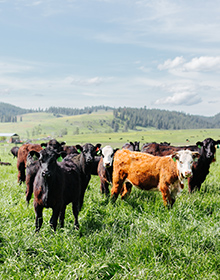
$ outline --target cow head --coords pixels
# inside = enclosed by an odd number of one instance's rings
[[[140,141],[136,141],[133,143],[134,147],[134,151],[140,151],[139,144],[140,146]]]
[[[56,171],[57,160],[62,156],[63,157],[67,156],[65,152],[60,152],[58,153],[50,148],[46,148],[42,150],[39,153],[35,151],[30,151],[29,155],[34,159],[37,160],[37,159],[39,160],[40,168],[41,175],[44,177],[51,177]]]
[[[56,152],[60,152],[63,151],[63,146],[67,143],[65,142],[59,142],[55,139],[51,139],[48,143],[41,143],[41,146],[44,147],[50,148],[56,151]]]
[[[196,144],[201,150],[201,157],[210,160],[212,162],[214,159],[215,154],[216,150],[216,146],[220,144],[220,140],[218,140],[216,141],[211,138],[206,138],[206,139],[201,142],[202,141],[198,141]]]
[[[82,146],[78,145],[76,145],[76,146],[79,152],[81,152],[83,155],[84,156],[86,165],[88,165],[92,163],[94,159],[95,156],[98,155],[101,145],[102,144],[96,144],[94,147],[94,145],[90,143],[87,143]]]
[[[201,155],[197,152],[192,152],[189,150],[181,150],[171,155],[172,159],[177,162],[177,167],[179,175],[180,180],[192,176],[192,170],[193,162],[197,160],[200,156]]]
[[[108,145],[103,148],[102,149],[103,165],[106,169],[107,168],[113,165],[113,157],[116,150],[119,150],[117,149],[114,150],[111,146]]]

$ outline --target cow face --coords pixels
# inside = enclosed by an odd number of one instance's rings
[[[67,143],[63,142],[61,142],[61,143],[56,140],[57,139],[52,139],[47,143],[41,143],[41,146],[44,147],[50,148],[57,152],[59,152],[63,151],[63,146]]]
[[[49,148],[47,148],[39,152],[32,151],[29,153],[31,157],[36,159],[37,158],[39,159],[40,171],[42,176],[45,177],[50,177],[54,174],[56,170],[57,160],[61,155],[61,153],[58,153],[53,150]],[[65,152],[64,155],[62,156],[65,156]]]
[[[220,140],[215,141],[211,138],[207,138],[201,142],[200,141],[195,144],[200,148],[201,148],[201,153],[202,157],[206,157],[204,158],[209,159],[212,161],[214,158],[216,150],[216,145],[220,144]]]
[[[114,151],[112,147],[110,146],[106,146],[102,149],[103,165],[106,169],[107,168],[111,166],[112,166],[113,161]]]
[[[140,147],[139,149],[140,142],[139,141],[135,141],[134,144],[134,151],[140,151]]]
[[[197,152],[192,152],[189,150],[181,150],[172,155],[172,157],[177,163],[177,167],[180,179],[188,178],[188,177],[192,176],[192,168],[193,162],[199,158],[200,154]]]
[[[86,165],[87,164],[91,164],[93,162],[94,158],[98,153],[101,146],[101,144],[96,144],[95,146],[89,143],[85,143],[87,144],[83,145],[81,152],[82,152],[85,158]]]

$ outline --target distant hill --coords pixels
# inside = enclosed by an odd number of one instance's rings
[[[101,110],[107,112],[113,111],[113,118],[112,122],[108,124],[114,132],[122,131],[135,130],[142,130],[142,128],[152,128],[169,130],[186,129],[191,129],[220,128],[220,113],[212,117],[207,117],[203,116],[186,114],[181,112],[164,110],[155,109],[139,108],[132,108],[124,107],[114,108],[107,106],[98,106],[86,107],[82,109],[75,108],[55,107],[51,107],[45,110],[41,109],[37,110],[29,109],[23,109],[6,103],[0,102],[0,122],[17,122],[17,117],[29,113],[38,113],[43,112],[53,114],[54,117],[61,118],[65,116],[73,116],[87,114],[87,115]]]

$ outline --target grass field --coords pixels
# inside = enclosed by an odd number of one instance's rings
[[[44,222],[40,232],[35,234],[33,198],[28,208],[25,201],[25,185],[17,185],[16,159],[12,158],[8,153],[12,145],[6,144],[1,144],[0,155],[2,161],[12,162],[12,166],[0,166],[1,171],[0,192],[0,279],[106,279],[120,280],[135,279],[220,279],[220,183],[220,151],[217,149],[217,161],[211,165],[210,173],[203,184],[200,192],[196,192],[190,195],[187,190],[187,184],[175,203],[173,209],[169,210],[163,206],[161,194],[156,192],[146,192],[133,188],[131,195],[126,201],[117,200],[113,206],[106,198],[100,194],[100,184],[99,177],[93,176],[86,192],[83,208],[79,216],[80,230],[73,230],[73,217],[70,204],[67,209],[64,229],[58,228],[56,234],[50,229],[49,222],[51,209],[44,209]],[[186,138],[192,139],[191,143],[212,136],[215,140],[220,139],[220,130],[199,130],[197,131],[146,131],[144,135],[138,133],[116,134],[100,134],[96,135],[86,134],[79,135],[75,138],[61,138],[69,143],[94,142],[109,143],[115,146],[120,145],[128,140],[139,140],[144,136],[144,141],[167,141],[177,144],[185,143]]]

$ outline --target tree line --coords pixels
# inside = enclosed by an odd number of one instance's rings
[[[220,113],[214,117],[205,117],[193,115],[186,114],[181,112],[162,110],[156,109],[147,109],[146,107],[142,108],[134,108],[120,107],[113,110],[114,118],[114,126],[117,122],[117,120],[124,122],[124,130],[130,129],[134,130],[138,127],[150,127],[158,129],[172,130],[185,129],[212,128],[220,128]]]
[[[102,110],[106,111],[111,110],[113,111],[113,119],[111,124],[111,128],[116,132],[120,130],[125,131],[132,130],[136,130],[142,127],[147,128],[152,128],[169,130],[188,129],[211,128],[220,128],[220,113],[212,117],[207,117],[187,114],[182,112],[154,109],[142,108],[134,108],[124,107],[114,108],[107,106],[102,105],[98,106],[85,107],[81,109],[77,108],[55,107],[50,107],[47,109],[23,109],[6,103],[0,102],[0,122],[17,122],[17,116],[20,116],[20,121],[22,121],[22,115],[27,113],[40,112],[52,113],[56,117],[61,117],[64,115],[71,116],[75,115],[88,114]]]

